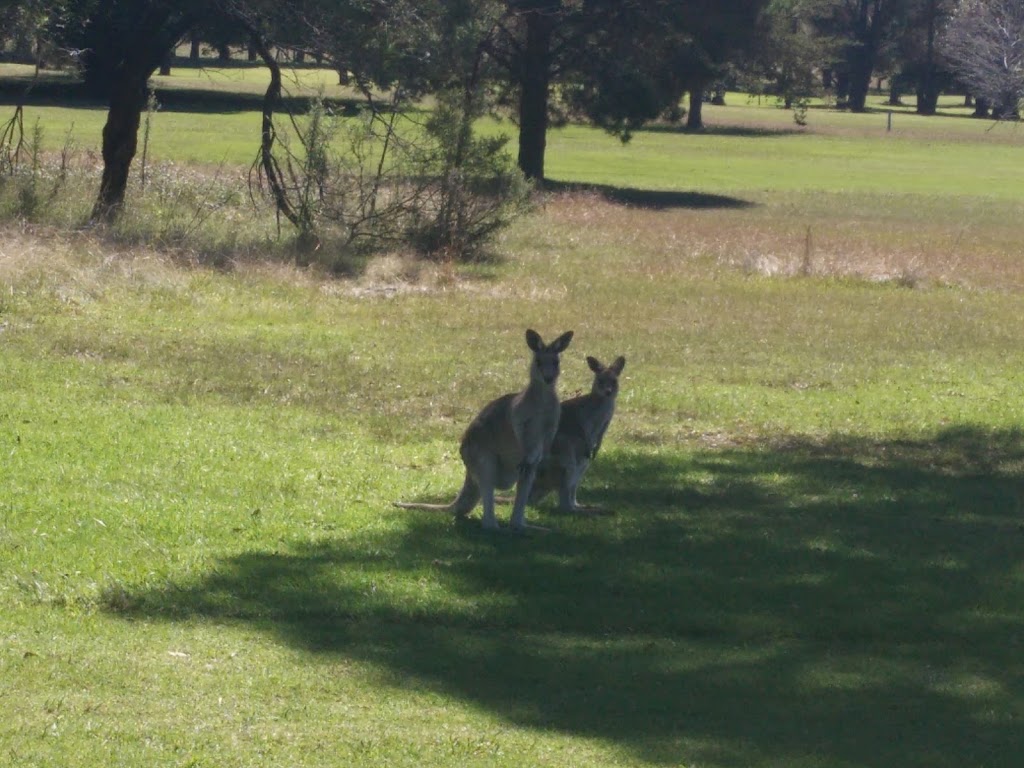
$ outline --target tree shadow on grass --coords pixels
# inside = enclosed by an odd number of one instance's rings
[[[722,125],[706,125],[698,129],[690,129],[683,125],[656,123],[638,129],[637,133],[671,133],[685,135],[716,136],[735,138],[779,138],[789,136],[806,134],[806,130],[795,125],[791,126]]]
[[[0,78],[0,106],[57,106],[74,109],[107,109],[106,101],[90,95],[81,81],[70,77],[45,78],[40,80],[23,77]],[[212,114],[233,114],[262,111],[264,98],[262,90],[253,92],[233,91],[221,88],[178,88],[164,84],[156,77],[153,82],[161,110],[169,112]],[[282,114],[306,114],[316,95],[285,93],[275,104],[275,109]],[[364,105],[357,97],[325,99],[335,113],[350,116],[358,115]]]
[[[663,210],[679,208],[692,209],[713,209],[717,208],[740,209],[754,207],[756,203],[734,197],[693,191],[669,190],[653,190],[597,184],[589,184],[551,180],[545,180],[543,187],[546,191],[558,193],[575,192],[596,193],[611,203],[656,210]]]
[[[542,518],[557,531],[529,538],[485,534],[472,524],[453,525],[445,515],[409,512],[404,532],[322,542],[281,552],[252,551],[227,559],[196,582],[119,596],[114,612],[171,620],[196,617],[249,623],[311,653],[358,658],[378,665],[385,684],[417,683],[495,713],[520,727],[559,731],[608,742],[651,764],[916,766],[1017,765],[1024,746],[1024,593],[1021,501],[1024,436],[960,427],[924,441],[794,440],[774,448],[728,449],[693,454],[625,451],[603,455],[592,500],[619,507],[615,519]]]

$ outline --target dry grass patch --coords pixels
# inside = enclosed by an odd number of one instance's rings
[[[95,234],[84,232],[66,234],[47,228],[10,225],[0,230],[0,281],[5,293],[12,297],[22,293],[44,292],[67,304],[85,304],[101,296],[114,284],[155,288],[179,288],[187,282],[187,276],[168,254],[150,248],[124,247]]]
[[[941,216],[930,202],[918,208],[913,200],[880,200],[871,207],[855,200],[853,206],[831,195],[832,207],[813,201],[763,197],[753,208],[735,209],[648,208],[613,203],[597,192],[554,195],[547,198],[542,219],[534,221],[527,232],[530,238],[543,237],[554,252],[588,251],[600,256],[589,261],[587,269],[605,279],[631,272],[653,280],[674,277],[712,275],[723,270],[767,277],[817,277],[899,283],[909,287],[930,284],[1019,291],[1024,289],[1024,273],[1019,269],[1017,219],[1019,206],[1000,204],[964,206],[960,216]]]

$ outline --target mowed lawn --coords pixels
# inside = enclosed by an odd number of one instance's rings
[[[783,111],[736,96],[729,107],[708,110],[705,135],[649,130],[626,146],[582,126],[551,134],[548,171],[558,187],[499,240],[494,261],[464,268],[382,256],[345,278],[246,258],[222,268],[97,234],[8,222],[0,248],[0,761],[11,766],[866,766],[1016,766],[1024,749],[1024,431],[1024,280],[1020,252],[1023,189],[1020,130],[950,115],[927,121],[909,114],[853,116],[813,109],[803,131]],[[548,339],[570,328],[577,333],[563,360],[562,394],[589,387],[584,355],[627,358],[616,419],[579,496],[617,510],[614,518],[566,519],[544,504],[529,515],[553,531],[527,538],[488,534],[439,514],[395,509],[393,499],[449,500],[462,482],[457,439],[480,405],[526,381],[528,326]],[[242,133],[253,114],[159,112],[154,119],[153,150],[159,162],[244,169],[252,151]],[[68,112],[36,108],[54,140],[68,127]],[[74,130],[83,146],[103,115],[78,109]]]

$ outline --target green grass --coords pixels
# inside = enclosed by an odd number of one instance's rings
[[[238,258],[212,270],[134,242],[6,224],[0,257],[0,760],[12,766],[475,765],[948,767],[1016,765],[1024,745],[1022,513],[1024,288],[1019,261],[1019,149],[1011,136],[962,132],[975,123],[951,116],[913,127],[949,151],[922,151],[911,137],[871,135],[867,117],[812,113],[811,134],[757,134],[779,111],[743,105],[714,112],[742,129],[693,137],[662,131],[640,134],[629,148],[577,127],[554,134],[549,159],[555,179],[603,184],[597,191],[559,193],[502,237],[496,262],[461,269],[382,258],[344,279]],[[390,507],[393,499],[449,499],[461,480],[456,441],[479,405],[525,380],[524,327],[577,333],[563,364],[563,395],[588,387],[584,355],[628,357],[618,414],[580,497],[616,509],[615,518],[565,519],[544,506],[530,516],[554,531],[528,538],[486,535],[475,525]],[[857,173],[846,162],[876,155],[904,174]],[[635,175],[614,168],[618,152],[633,153]]]

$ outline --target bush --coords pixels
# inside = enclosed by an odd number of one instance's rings
[[[426,125],[426,141],[422,152],[415,161],[419,166],[419,176],[430,179],[412,216],[408,231],[410,242],[424,255],[459,260],[477,259],[497,233],[528,209],[530,186],[506,150],[507,136],[479,137],[473,134],[472,117],[459,107],[456,98],[443,99]]]

